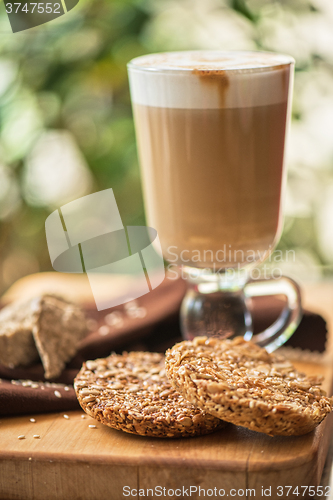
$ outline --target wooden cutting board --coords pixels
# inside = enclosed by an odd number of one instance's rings
[[[31,416],[2,419],[0,425],[0,498],[4,500],[20,499],[25,500],[115,500],[127,498],[139,498],[150,489],[156,488],[154,498],[166,487],[164,498],[186,498],[186,492],[193,499],[203,498],[203,490],[214,498],[219,498],[218,491],[226,497],[243,498],[309,498],[290,494],[298,486],[300,494],[305,490],[299,487],[311,486],[315,488],[319,485],[331,435],[333,414],[329,417],[312,433],[298,437],[271,437],[231,425],[211,435],[198,438],[165,440],[135,436],[111,429],[96,422],[88,416],[82,420],[83,412],[70,412],[68,420],[61,414],[35,415],[36,423],[30,422]],[[323,374],[326,378],[325,387],[330,390],[332,378],[332,369],[322,365],[298,364],[298,368],[311,374]],[[288,497],[286,486],[292,487]],[[25,435],[25,439],[19,440],[19,435]],[[89,428],[90,424],[96,424],[96,428]]]
[[[227,498],[308,499],[314,491],[319,492],[318,497],[327,498],[328,490],[315,490],[319,485],[332,434],[333,413],[312,433],[298,437],[270,437],[231,425],[211,435],[198,438],[165,440],[135,436],[111,429],[96,422],[88,416],[82,420],[83,412],[70,412],[67,420],[62,414],[34,415],[35,423],[30,422],[31,416],[4,418],[0,420],[0,500],[117,500],[128,498]],[[305,294],[305,305],[324,316],[332,333],[333,329],[332,285],[328,288],[313,288],[310,294]],[[325,376],[324,388],[332,394],[333,363],[325,363],[295,363],[298,368],[309,374],[321,374]],[[19,435],[25,435],[25,439],[19,440]],[[88,428],[92,424],[96,424],[96,428]]]

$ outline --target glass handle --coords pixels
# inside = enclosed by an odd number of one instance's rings
[[[284,295],[287,299],[287,303],[277,320],[272,325],[262,332],[253,336],[252,340],[262,347],[265,347],[268,352],[272,352],[286,342],[292,335],[299,324],[302,317],[301,294],[300,288],[296,282],[290,278],[282,275],[279,279],[271,278],[264,280],[249,281],[244,288],[245,296],[249,298],[258,296],[279,295]]]

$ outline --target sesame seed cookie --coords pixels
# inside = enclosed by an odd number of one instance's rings
[[[332,410],[333,398],[328,398],[325,393],[319,386],[322,380],[318,377],[309,377],[298,372],[288,360],[276,354],[269,354],[266,350],[251,342],[246,342],[241,336],[231,340],[220,340],[213,338],[197,337],[192,341],[185,341],[177,344],[166,352],[166,373],[172,385],[191,403],[205,411],[228,422],[271,435],[301,435],[312,431]]]
[[[74,382],[74,386],[79,403],[85,412],[100,422],[116,429],[139,435],[166,438],[197,436],[210,433],[219,428],[226,426],[224,422],[192,405],[172,388],[165,374],[164,355],[159,353],[141,352],[126,352],[121,355],[113,354],[109,357],[85,362]]]

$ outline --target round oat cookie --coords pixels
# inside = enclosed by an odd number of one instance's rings
[[[231,423],[271,435],[301,435],[312,431],[332,410],[333,398],[325,397],[325,393],[319,386],[321,382],[320,377],[308,377],[298,372],[288,360],[276,354],[270,354],[264,349],[251,342],[246,342],[241,336],[231,340],[221,340],[204,337],[198,337],[191,341],[181,342],[166,352],[166,373],[173,386],[191,403],[219,418]]]
[[[210,433],[226,425],[221,420],[195,407],[189,403],[176,391],[172,388],[165,374],[164,354],[145,352],[126,352],[121,355],[113,354],[109,357],[84,363],[74,382],[75,391],[80,404],[85,412],[102,423],[129,433],[164,438],[197,436]]]

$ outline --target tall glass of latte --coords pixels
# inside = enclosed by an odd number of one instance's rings
[[[271,254],[280,236],[282,223],[281,203],[285,178],[284,159],[286,132],[289,116],[294,60],[289,56],[264,52],[191,51],[147,55],[132,60],[128,67],[146,212],[149,225],[157,229],[165,259],[171,264],[179,266],[188,283],[188,291],[184,299],[181,313],[184,338],[192,338],[197,335],[211,335],[225,337],[242,334],[248,339],[252,337],[252,321],[248,306],[249,298],[256,295],[285,294],[288,302],[280,318],[269,329],[254,337],[258,343],[272,350],[286,341],[296,328],[300,318],[300,294],[297,285],[290,279],[281,275],[253,281],[250,271]]]

